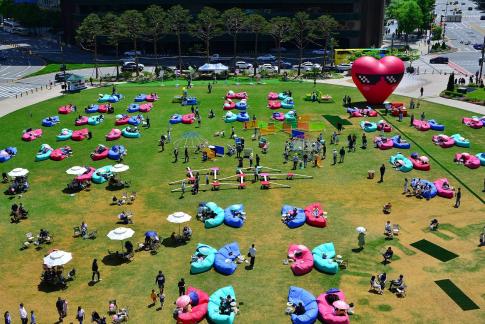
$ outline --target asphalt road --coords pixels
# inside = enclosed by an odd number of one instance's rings
[[[446,1],[437,1],[435,11],[438,16],[436,21],[440,21],[440,15],[451,14],[454,8],[458,8],[462,10],[462,22],[458,23],[450,22],[446,23],[445,33],[451,45],[459,50],[457,52],[443,55],[449,57],[451,61],[470,73],[473,74],[479,69],[479,59],[481,56],[481,51],[473,48],[473,44],[477,43],[482,44],[484,40],[485,32],[485,20],[480,20],[480,17],[485,14],[478,9],[473,1],[469,0],[460,0],[458,5],[450,5],[446,6]],[[467,10],[470,6],[473,10]],[[471,44],[466,45],[467,41]]]

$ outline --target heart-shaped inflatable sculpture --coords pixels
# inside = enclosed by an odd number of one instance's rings
[[[355,60],[352,66],[352,78],[357,87],[369,104],[382,104],[398,86],[403,76],[405,68],[402,60],[394,56],[387,56],[378,60],[372,57],[364,56]]]

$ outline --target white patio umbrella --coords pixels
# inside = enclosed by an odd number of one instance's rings
[[[14,169],[7,174],[11,177],[21,177],[27,175],[29,172],[29,170],[22,168],[16,168]]]
[[[63,251],[61,250],[55,250],[45,257],[44,257],[43,261],[46,266],[50,268],[67,264],[68,262],[72,260],[72,253]]]
[[[78,166],[74,166],[65,171],[67,174],[72,175],[78,176],[83,174],[88,170],[84,167]]]
[[[111,172],[118,173],[124,172],[128,170],[129,170],[129,166],[124,164],[115,164],[112,168]]]
[[[356,231],[359,233],[365,233],[366,231],[365,227],[361,226],[360,226],[356,228]]]
[[[167,218],[167,220],[172,223],[179,224],[179,237],[180,235],[180,224],[187,222],[189,222],[191,219],[193,217],[183,212],[176,212],[172,214],[170,214]]]
[[[115,229],[110,231],[107,235],[111,240],[117,240],[122,241],[132,237],[134,234],[135,233],[133,229],[124,227],[119,227]],[[122,244],[122,248],[123,250],[123,246]]]

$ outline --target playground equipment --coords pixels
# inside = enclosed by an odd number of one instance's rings
[[[293,173],[294,172],[288,172],[285,178],[281,177],[281,173],[274,174],[268,173],[261,173],[259,174],[260,184],[260,188],[263,189],[271,189],[273,185],[275,187],[286,188],[290,188],[290,186],[286,184],[282,184],[271,180],[276,180],[280,181],[285,180],[308,179],[312,179],[313,177],[311,176]]]

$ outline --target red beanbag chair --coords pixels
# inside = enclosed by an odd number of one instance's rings
[[[314,203],[304,208],[304,210],[306,218],[306,223],[312,226],[324,228],[326,226],[327,222],[327,220],[324,216],[324,212],[322,207],[320,203]]]
[[[177,323],[190,324],[194,324],[199,322],[203,320],[206,315],[208,310],[208,306],[209,298],[208,294],[201,290],[189,286],[186,292],[191,298],[192,309],[191,312],[183,313],[178,314]],[[192,296],[197,295],[198,301],[192,299]]]
[[[288,253],[289,258],[295,260],[291,264],[291,269],[296,276],[303,275],[310,272],[313,268],[314,261],[313,260],[313,256],[310,250],[304,245],[299,245],[293,244],[289,246]]]

